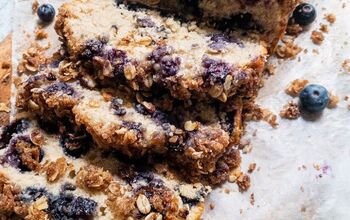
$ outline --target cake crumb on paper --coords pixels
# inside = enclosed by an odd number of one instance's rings
[[[331,93],[329,93],[329,102],[327,107],[331,109],[334,108],[336,108],[338,103],[339,103],[339,97],[338,97],[335,95]]]
[[[325,17],[326,20],[331,24],[335,23],[336,19],[336,16],[332,13],[328,14],[326,14]]]
[[[38,40],[46,39],[48,38],[48,34],[42,27],[38,27],[35,31],[35,39]]]
[[[316,30],[312,31],[311,38],[312,42],[317,45],[321,45],[324,40],[324,36],[322,32],[318,31],[314,31]]]
[[[251,163],[250,165],[249,163],[248,169],[248,173],[253,173],[253,172],[256,168],[256,163]]]
[[[343,61],[342,64],[342,68],[348,73],[350,73],[350,59],[347,59]]]
[[[284,44],[280,45],[278,45],[275,53],[278,58],[286,59],[291,58],[291,59],[295,59],[296,55],[298,55],[302,50],[302,48],[296,44],[295,45],[293,40],[283,40]]]
[[[289,35],[294,36],[298,36],[303,30],[303,28],[298,24],[293,23],[295,24],[291,24],[287,26],[286,33]]]
[[[282,118],[289,119],[296,119],[300,117],[300,111],[298,105],[292,101],[291,101],[286,105],[284,106],[280,113],[280,115]]]
[[[32,4],[32,12],[35,13],[36,13],[39,6],[39,2],[36,0],[34,0]]]
[[[309,82],[308,80],[304,79],[296,79],[292,81],[285,90],[286,94],[291,95],[289,96],[295,97],[299,95],[299,94],[305,87]]]
[[[322,32],[326,33],[330,32],[329,31],[328,25],[324,24],[320,24],[320,28],[319,28]]]
[[[210,203],[209,208],[210,206],[211,211],[212,210],[215,208],[215,204],[214,203]]]

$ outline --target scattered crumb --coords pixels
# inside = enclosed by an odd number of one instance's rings
[[[327,25],[325,24],[320,24],[320,28],[319,28],[322,32],[327,33],[329,32],[329,29]]]
[[[210,203],[209,208],[210,206],[211,211],[212,210],[215,208],[215,204],[214,203]]]
[[[250,196],[250,204],[253,205],[254,205],[255,201],[254,193],[253,192]]]
[[[299,94],[309,82],[308,80],[302,79],[296,79],[292,81],[285,90],[286,94],[291,95],[289,96],[295,97],[299,95]]]
[[[344,98],[345,101],[348,101],[349,99],[348,95],[347,97],[346,95]]]
[[[302,185],[300,188],[301,192],[304,192],[304,187]]]
[[[19,64],[17,68],[17,71],[20,73],[29,72],[33,73],[38,71],[40,65],[46,63],[47,59],[44,54],[44,51],[49,48],[43,47],[41,47],[41,46],[37,44],[33,44],[28,50],[23,53],[22,59]]]
[[[248,172],[248,173],[252,173],[256,168],[256,163],[251,163],[250,165],[249,163]]]
[[[286,39],[288,40],[283,40],[284,45],[278,45],[276,51],[276,53],[277,57],[285,59],[291,58],[294,59],[298,53],[299,54],[302,50],[303,49],[296,44],[294,44],[294,40],[292,39]]]
[[[332,24],[335,23],[336,19],[336,16],[332,13],[328,14],[327,15],[326,13],[325,18],[328,22]]]
[[[243,212],[243,209],[242,208],[239,210],[240,214],[244,213]]]
[[[268,63],[265,67],[265,72],[269,75],[274,75],[275,74],[276,66],[270,63]]]
[[[247,191],[250,186],[250,177],[247,175],[242,173],[242,175],[237,178],[237,184],[239,188],[239,191],[242,192]]]
[[[300,114],[299,107],[298,109],[298,104],[294,103],[291,101],[286,105],[284,106],[280,113],[280,115],[282,118],[289,119],[295,119],[299,118]]]
[[[316,30],[312,31],[311,38],[312,42],[317,45],[321,45],[324,40],[324,36],[322,32],[318,31],[314,31]]]
[[[347,60],[344,60],[342,64],[342,68],[348,73],[350,73],[350,59],[345,59]]]
[[[267,122],[272,126],[270,127],[277,128],[278,124],[277,120],[277,116],[269,110],[268,109],[264,109],[262,110],[263,114],[263,120]]]
[[[226,188],[225,187],[224,191],[227,195],[228,194],[231,192],[230,189]]]
[[[253,146],[249,144],[250,145],[246,145],[242,150],[242,153],[245,154],[250,153],[252,151],[253,147]]]
[[[319,53],[318,49],[313,49],[312,52],[317,55],[319,54]]]
[[[347,107],[350,112],[350,103]]]
[[[304,206],[301,207],[301,212],[306,212],[306,207]]]
[[[346,3],[345,2],[342,4],[342,8],[345,8],[346,7]]]
[[[331,109],[334,108],[336,108],[338,103],[339,103],[339,98],[335,95],[331,93],[329,93],[329,102],[327,107]]]
[[[39,2],[36,0],[34,0],[32,6],[32,12],[35,13],[36,13],[39,6]]]
[[[38,40],[46,39],[48,38],[48,34],[43,28],[39,27],[38,27],[35,32],[35,39]]]
[[[303,30],[303,28],[298,24],[291,24],[287,26],[286,33],[289,35],[294,36],[298,36]]]
[[[320,169],[321,168],[319,164],[314,163],[313,165],[314,169],[316,169],[318,172]]]
[[[5,103],[1,102],[0,105],[0,112],[4,112],[9,113],[10,111],[10,109]]]

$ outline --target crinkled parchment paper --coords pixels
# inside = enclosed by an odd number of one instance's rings
[[[251,141],[253,148],[252,152],[244,155],[242,167],[245,171],[250,163],[256,163],[258,169],[251,174],[252,185],[248,192],[239,193],[235,184],[226,184],[221,188],[214,190],[209,199],[206,213],[203,219],[250,219],[338,219],[350,219],[350,112],[347,108],[350,102],[344,100],[344,96],[350,96],[350,75],[342,67],[342,62],[346,59],[350,59],[350,0],[321,0],[310,2],[316,6],[318,15],[317,19],[308,30],[301,34],[296,40],[297,44],[303,48],[307,49],[307,53],[302,52],[293,60],[278,60],[272,57],[269,62],[275,63],[277,68],[275,74],[267,79],[264,86],[260,91],[257,101],[260,105],[271,110],[278,115],[283,106],[292,98],[284,93],[284,90],[291,81],[297,78],[306,79],[313,83],[322,84],[341,99],[336,109],[326,109],[321,118],[315,121],[308,121],[302,118],[295,120],[286,120],[278,117],[279,126],[275,129],[265,122],[248,122],[247,133],[244,138]],[[23,50],[28,47],[31,40],[23,32],[33,33],[37,17],[31,13],[31,1],[17,0],[16,11],[8,14],[14,15],[14,61],[18,61]],[[311,31],[319,28],[320,23],[329,25],[329,33],[325,33],[325,41],[319,46],[313,44],[310,39]],[[323,17],[328,13],[334,13],[337,21],[331,26]],[[57,39],[50,24],[50,42],[55,50],[57,43]],[[255,202],[251,204],[250,194],[254,194]],[[57,6],[64,1],[51,1]],[[214,203],[215,207],[212,211],[208,205]],[[1,26],[1,36],[3,36],[3,26]],[[8,0],[0,0],[1,3]]]

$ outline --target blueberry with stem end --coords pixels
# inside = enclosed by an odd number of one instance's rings
[[[54,7],[50,4],[43,4],[38,8],[37,13],[38,17],[44,22],[49,22],[53,21],[54,18],[56,13]]]
[[[301,3],[303,4],[299,4],[295,9],[293,13],[293,17],[295,22],[296,23],[303,26],[311,24],[316,18],[316,10],[314,6],[310,4],[306,3]]]
[[[312,113],[319,113],[323,111],[325,109],[329,102],[329,97],[327,89],[320,85],[312,84],[307,86],[301,91],[301,92],[299,96],[300,102],[300,107],[307,112]]]

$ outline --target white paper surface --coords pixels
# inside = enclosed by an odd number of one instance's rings
[[[284,105],[292,98],[285,94],[284,90],[291,81],[297,78],[307,79],[312,83],[322,84],[341,99],[337,109],[326,109],[319,120],[312,122],[300,118],[296,120],[285,120],[278,118],[279,125],[277,129],[273,129],[266,122],[249,122],[245,139],[251,140],[253,151],[243,156],[243,171],[247,170],[248,164],[256,162],[258,169],[251,176],[252,187],[245,193],[239,193],[235,184],[225,184],[222,188],[214,190],[209,199],[204,219],[217,220],[245,219],[249,220],[282,219],[350,219],[350,112],[347,108],[350,101],[343,101],[346,95],[350,96],[350,73],[345,73],[341,66],[343,61],[350,58],[350,0],[321,0],[310,2],[317,7],[318,17],[309,30],[300,35],[296,41],[300,46],[309,50],[305,55],[302,51],[295,60],[285,61],[277,64],[276,74],[267,79],[264,86],[260,91],[257,101],[261,106],[269,109],[277,115]],[[18,60],[25,46],[29,46],[29,40],[24,40],[23,29],[32,34],[35,26],[36,16],[31,13],[31,1],[18,0],[15,13],[14,25],[14,60]],[[323,17],[327,13],[334,13],[337,19],[334,25],[329,25],[329,33],[325,35],[325,40],[321,46],[313,45],[310,39],[311,31],[319,28],[320,23],[329,24]],[[250,205],[250,196],[253,192],[255,197],[255,205]],[[52,35],[50,42],[57,45],[57,36]],[[0,36],[4,35],[5,28],[1,25]],[[230,194],[223,192],[224,187],[230,189]],[[215,203],[215,208],[210,210],[209,203]],[[61,1],[45,1],[58,5]],[[312,53],[312,49],[318,49],[319,55]],[[316,163],[322,168],[318,171],[314,167]],[[276,58],[271,58],[271,62],[276,62]],[[256,130],[256,137],[251,136]],[[346,8],[341,8],[344,2]],[[1,3],[8,0],[0,0]],[[306,169],[300,168],[304,165]]]

